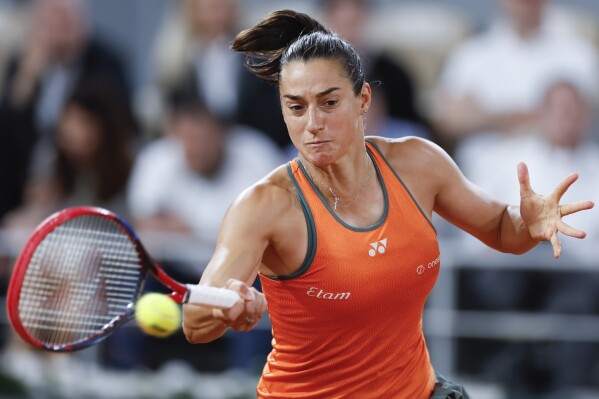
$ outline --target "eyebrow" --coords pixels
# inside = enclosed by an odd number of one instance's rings
[[[341,89],[338,87],[332,87],[316,94],[316,97],[321,97],[331,93],[331,92]],[[286,94],[282,96],[284,97],[293,100],[297,100],[302,98],[302,96],[298,95]]]

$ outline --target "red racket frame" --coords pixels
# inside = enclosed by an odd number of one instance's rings
[[[129,311],[112,320],[110,324],[96,335],[70,345],[49,345],[32,336],[23,325],[20,319],[18,309],[22,284],[30,261],[38,246],[43,239],[56,228],[70,219],[83,216],[100,216],[115,221],[129,237],[140,257],[142,270],[138,288],[138,295],[142,290],[146,275],[148,270],[163,284],[173,291],[169,296],[178,303],[186,302],[188,291],[187,287],[168,276],[150,257],[133,229],[127,222],[108,210],[97,207],[84,206],[65,209],[55,213],[43,221],[34,231],[17,258],[7,293],[7,310],[9,319],[15,331],[27,342],[35,347],[53,351],[71,351],[81,349],[97,343],[111,334],[113,329],[133,318],[133,306],[129,306]]]

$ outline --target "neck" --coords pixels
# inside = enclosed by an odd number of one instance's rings
[[[348,156],[346,160],[322,167],[317,166],[306,160],[302,159],[306,170],[310,178],[334,209],[345,208],[357,202],[371,181],[371,177],[374,173],[374,167],[371,160],[364,147],[360,153],[353,157]]]

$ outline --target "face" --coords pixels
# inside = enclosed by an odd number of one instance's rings
[[[52,55],[57,59],[68,58],[78,51],[81,44],[85,39],[85,29],[83,19],[81,15],[78,6],[74,0],[39,0],[33,23],[39,37],[47,46]]]
[[[189,17],[193,27],[199,34],[207,38],[217,38],[222,35],[228,35],[234,28],[237,18],[236,4],[234,0],[188,0],[186,13]]]
[[[348,78],[339,61],[328,59],[314,59],[307,62],[293,61],[283,67],[280,74],[279,85],[280,96],[283,115],[291,140],[302,158],[320,167],[334,163],[352,150],[356,151],[363,150],[364,127],[362,114],[367,111],[370,104],[370,87],[366,82],[356,97],[353,91],[353,83]]]
[[[509,18],[516,22],[517,25],[528,26],[534,26],[539,24],[542,18],[544,8],[546,4],[546,0],[502,0],[502,7]]]
[[[360,1],[336,0],[331,2],[326,12],[327,22],[335,31],[340,36],[354,45],[359,45],[362,40],[362,30],[366,22],[368,11],[367,6]]]
[[[184,112],[173,118],[171,129],[174,137],[179,140],[182,146],[187,164],[193,171],[203,176],[211,176],[218,168],[223,155],[225,142],[225,133],[222,127],[217,121],[201,112],[193,113]]]
[[[59,126],[58,135],[58,145],[68,158],[77,165],[84,165],[93,163],[101,145],[101,137],[99,127],[96,119],[89,113],[85,110],[75,105],[68,105],[65,109],[62,115]]]
[[[543,109],[542,130],[549,141],[558,146],[569,148],[575,148],[584,140],[587,129],[589,123],[587,109],[587,105],[583,96],[573,87],[567,84],[558,84],[551,89],[546,97]]]

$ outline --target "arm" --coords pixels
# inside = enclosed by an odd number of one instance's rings
[[[433,178],[435,197],[433,210],[448,221],[477,238],[490,247],[502,252],[519,253],[525,252],[536,245],[538,241],[532,238],[525,227],[519,214],[519,207],[511,206],[493,197],[466,179],[458,168],[454,161],[440,148],[431,144],[425,155],[435,165],[433,169]]]
[[[509,205],[491,196],[465,178],[452,159],[439,147],[425,140],[411,139],[402,144],[393,145],[392,159],[405,160],[408,156],[412,162],[408,170],[404,165],[404,175],[414,175],[412,182],[412,190],[418,200],[430,214],[433,210],[458,227],[476,237],[487,245],[499,251],[519,254],[527,251],[543,240],[550,240],[554,249],[554,256],[559,257],[561,250],[561,246],[556,232],[583,239],[586,234],[569,226],[562,222],[561,218],[572,213],[592,208],[594,203],[585,201],[560,206],[559,201],[568,188],[577,179],[577,175],[569,175],[549,196],[542,196],[535,193],[530,186],[528,172],[525,164],[518,165],[518,176],[521,194],[520,206]],[[435,199],[430,201],[431,195]]]
[[[248,331],[253,328],[266,310],[266,303],[263,295],[251,286],[256,277],[261,264],[263,255],[271,239],[277,220],[284,219],[285,204],[290,205],[285,191],[266,183],[260,183],[244,192],[230,208],[224,218],[215,252],[200,280],[200,284],[227,288],[238,292],[241,298],[231,309],[224,310],[193,304],[183,305],[183,330],[188,340],[192,343],[208,342],[221,337],[229,326],[238,331]]]

